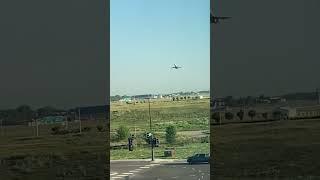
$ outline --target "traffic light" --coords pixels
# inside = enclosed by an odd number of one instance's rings
[[[152,133],[146,133],[146,137],[149,138],[153,137],[152,136]]]
[[[153,138],[152,141],[152,145],[155,147],[159,147],[159,139],[157,138]]]
[[[146,133],[146,139],[147,143],[152,145],[152,133]]]
[[[129,137],[128,140],[128,147],[129,151],[133,151],[133,139]]]

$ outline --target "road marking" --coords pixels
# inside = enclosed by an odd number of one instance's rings
[[[110,179],[122,179],[124,177],[113,177]]]
[[[116,175],[119,177],[125,177],[129,175],[120,174],[122,175]]]
[[[159,164],[151,164],[147,166],[152,166],[150,167],[161,165]]]
[[[135,169],[135,171],[141,171],[143,169]]]
[[[146,169],[151,168],[149,167],[141,167],[139,168]]]
[[[110,176],[117,175],[119,173],[111,173]]]
[[[133,170],[128,172],[136,173],[140,171]]]
[[[121,173],[127,175],[132,175],[134,173]]]

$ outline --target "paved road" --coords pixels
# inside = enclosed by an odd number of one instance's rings
[[[173,180],[177,179],[190,180],[210,180],[210,164],[198,164],[190,165],[185,162],[154,162],[156,163],[145,161],[129,161],[127,162],[111,162],[111,169],[110,178],[115,180],[118,179],[142,180],[168,180],[172,179]]]

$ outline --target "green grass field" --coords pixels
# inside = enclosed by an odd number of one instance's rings
[[[168,125],[174,125],[179,130],[202,130],[206,129],[209,130],[209,102],[208,98],[203,100],[172,101],[164,102],[151,102],[150,108],[152,123],[153,131],[164,131]],[[116,103],[111,105],[111,132],[115,131],[120,125],[124,125],[129,127],[133,131],[135,126],[141,130],[149,130],[149,103],[139,103],[135,105],[131,104],[122,104]]]
[[[109,152],[106,152],[109,134],[108,132],[97,132],[96,123],[88,123],[84,122],[82,127],[91,127],[91,131],[82,133],[81,135],[76,133],[63,135],[51,135],[51,126],[43,125],[39,127],[39,137],[35,136],[34,128],[25,126],[10,126],[2,129],[0,139],[0,157],[1,161],[0,166],[0,179],[19,179],[23,180],[50,179],[64,179],[68,178],[79,179],[103,179],[106,175],[106,170],[109,164],[107,163]],[[78,127],[75,123],[74,127]]]
[[[160,139],[161,147],[156,148],[156,157],[163,158],[163,152],[165,147],[176,147],[176,158],[185,158],[199,151],[200,150],[209,153],[209,131],[209,99],[204,99],[202,100],[170,101],[154,101],[150,103],[150,110],[152,126],[152,131],[156,137]],[[121,125],[129,128],[130,134],[136,134],[136,142],[138,145],[133,152],[129,152],[127,149],[119,150],[112,150],[110,159],[131,159],[150,158],[150,148],[139,146],[140,145],[146,144],[142,137],[145,132],[150,132],[149,103],[127,104],[113,103],[115,104],[111,104],[111,120],[110,124],[111,132],[111,144],[127,144],[127,140],[119,141],[121,142],[115,140],[116,133],[116,129],[120,127]],[[165,129],[170,125],[176,126],[177,132],[176,143],[172,144],[166,144],[165,135]],[[202,133],[204,130],[208,134]]]
[[[234,177],[255,178],[259,179],[264,178],[282,178],[286,177],[289,179],[314,179],[311,177],[320,177],[320,119],[315,119],[311,120],[299,120],[279,121],[243,124],[228,124],[220,126],[211,126],[211,134],[213,141],[211,145],[212,152],[214,159],[214,165],[211,169],[217,179],[222,179],[229,177]]]

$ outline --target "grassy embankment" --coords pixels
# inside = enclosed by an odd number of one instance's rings
[[[106,152],[109,134],[108,132],[97,132],[96,125],[98,123],[92,122],[83,122],[82,127],[91,127],[91,131],[80,134],[75,133],[62,135],[51,135],[51,128],[54,126],[43,125],[39,126],[39,137],[35,137],[35,131],[34,127],[22,126],[16,126],[4,127],[1,132],[0,141],[0,157],[1,161],[0,166],[0,179],[19,179],[23,180],[48,179],[63,179],[67,178],[84,179],[103,179],[106,175],[106,170],[108,167],[107,158],[108,152]],[[77,128],[78,124],[74,124],[73,128]],[[70,128],[72,128],[70,123]]]
[[[311,120],[292,120],[254,123],[246,124],[228,124],[220,126],[211,126],[211,135],[214,140],[211,147],[214,158],[214,165],[211,169],[214,173],[215,177],[221,179],[228,177],[260,178],[273,178],[288,177],[288,179],[304,179],[311,178],[316,176],[320,177],[320,119],[313,119]]]

